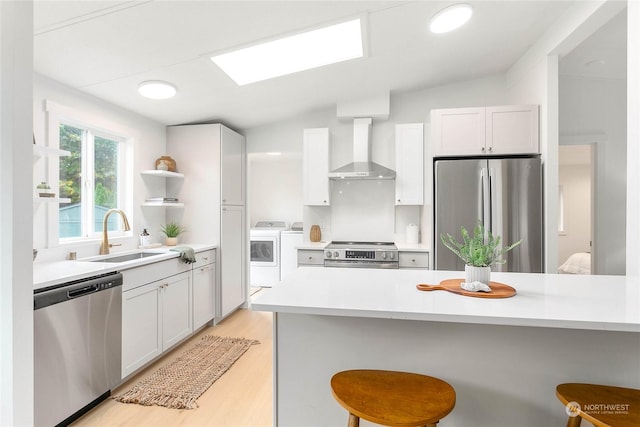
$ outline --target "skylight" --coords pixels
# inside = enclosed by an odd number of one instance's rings
[[[360,18],[350,21],[286,37],[211,57],[214,62],[239,85],[243,85],[356,58],[363,57],[362,31]]]

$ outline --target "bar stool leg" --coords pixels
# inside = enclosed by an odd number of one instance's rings
[[[348,427],[359,427],[359,423],[360,419],[359,417],[351,413],[349,413],[349,416]]]
[[[580,416],[575,416],[577,417],[569,417],[567,424],[567,427],[580,427],[581,423],[581,419],[582,420]]]

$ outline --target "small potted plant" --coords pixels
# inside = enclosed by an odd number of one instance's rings
[[[506,261],[501,257],[506,253],[520,244],[522,240],[516,242],[505,247],[500,248],[500,237],[494,237],[491,232],[485,230],[482,224],[479,221],[473,231],[473,236],[463,227],[461,227],[462,242],[458,242],[453,236],[448,233],[440,236],[442,243],[462,260],[465,264],[466,282],[469,283],[476,281],[489,285],[490,281],[491,264],[504,264]]]
[[[181,233],[185,231],[185,228],[181,226],[175,222],[170,222],[161,226],[162,233],[166,235],[166,239],[165,244],[168,246],[176,246],[177,244],[178,237]]]

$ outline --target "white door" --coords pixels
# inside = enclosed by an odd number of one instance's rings
[[[193,270],[193,325],[194,330],[198,328],[211,320],[215,317],[215,263],[210,263],[205,265],[196,265]]]
[[[221,298],[220,305],[222,318],[227,315],[245,302],[246,294],[245,273],[245,252],[244,247],[245,243],[244,210],[244,206],[223,206],[221,209],[221,244],[220,248],[221,272],[221,280],[220,289]]]

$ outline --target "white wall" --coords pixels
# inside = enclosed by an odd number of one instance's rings
[[[165,154],[166,142],[166,133],[165,126],[91,96],[82,93],[55,81],[36,74],[33,80],[33,128],[37,144],[48,145],[55,143],[47,138],[47,117],[44,107],[44,101],[48,100],[66,108],[76,111],[94,123],[123,133],[131,137],[133,142],[133,196],[129,206],[123,207],[131,223],[131,236],[124,238],[110,238],[110,242],[116,242],[124,244],[116,250],[134,249],[138,243],[138,236],[142,228],[148,228],[154,241],[161,242],[160,224],[164,222],[165,215],[164,208],[141,208],[140,204],[147,197],[164,195],[164,180],[153,177],[142,178],[139,172],[145,169],[153,169],[157,158]],[[47,206],[34,206],[34,247],[40,250],[36,262],[65,259],[69,251],[76,251],[79,258],[98,254],[100,242],[99,238],[82,244],[67,244],[55,247],[46,239],[48,218],[52,215]],[[47,161],[41,159],[34,163],[34,182],[44,179],[51,183],[57,182],[57,168],[47,167]]]
[[[281,154],[273,155],[257,153],[249,154],[248,159],[248,184],[247,188],[249,204],[249,223],[252,227],[259,220],[284,220],[289,224],[303,220],[302,191],[302,158],[300,153],[279,153]]]
[[[559,265],[566,261],[571,254],[578,252],[590,252],[591,228],[591,169],[589,165],[562,165],[559,171],[559,183],[563,189],[564,231],[558,236],[558,247]]]
[[[251,221],[268,218],[276,214],[293,217],[292,213],[279,211],[267,203],[263,195],[273,193],[283,206],[294,212],[294,206],[303,206],[301,187],[293,186],[293,191],[288,191],[289,184],[273,189],[274,179],[281,183],[298,182],[301,186],[302,133],[304,128],[328,127],[330,131],[330,168],[334,169],[350,162],[353,156],[352,149],[353,124],[351,120],[337,120],[335,107],[311,112],[304,113],[299,116],[285,121],[245,130],[250,165],[249,176],[250,187],[248,196]],[[371,160],[395,170],[395,125],[403,123],[430,123],[430,109],[467,106],[502,105],[507,101],[504,75],[500,74],[470,81],[440,86],[433,88],[391,95],[390,117],[386,120],[374,119],[372,129]],[[344,223],[353,224],[348,235],[367,236],[371,231],[370,223],[361,221],[360,210],[348,200],[340,199],[336,210],[331,207],[304,207],[303,214],[306,230],[312,224],[321,224],[323,240],[347,238]],[[410,223],[421,223],[421,229],[429,229],[429,218],[417,207],[397,207],[390,211],[382,201],[377,205],[380,209],[377,213],[380,224],[385,224],[379,235],[388,236],[395,240],[404,238],[406,225]],[[270,178],[264,175],[275,172],[258,153],[279,152],[299,156],[300,167],[287,166],[274,177]],[[431,186],[431,176],[425,173],[427,189]],[[332,221],[339,221],[337,230],[332,230]],[[425,141],[428,137],[428,128],[425,128]],[[432,206],[426,205],[424,210],[430,210]],[[306,231],[305,239],[309,239]]]
[[[596,165],[595,211],[594,262],[594,272],[598,274],[625,274],[626,254],[626,209],[627,143],[627,98],[627,81],[620,79],[600,79],[566,76],[560,76],[560,113],[560,133],[563,137],[593,134],[603,136]]]

